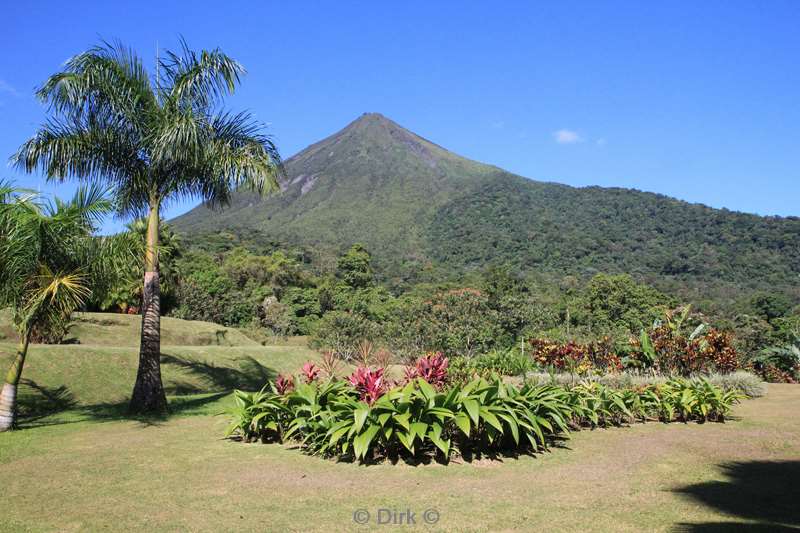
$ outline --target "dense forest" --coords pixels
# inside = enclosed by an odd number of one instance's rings
[[[642,333],[648,330],[656,340],[660,327],[683,312],[683,337],[699,327],[709,333],[724,332],[743,367],[769,358],[769,351],[793,345],[800,336],[800,307],[785,296],[770,291],[745,294],[725,307],[725,312],[711,312],[675,294],[642,282],[627,274],[597,273],[585,279],[572,275],[534,274],[506,262],[471,270],[458,279],[436,278],[437,270],[429,272],[430,280],[390,287],[377,276],[373,255],[358,243],[330,261],[317,263],[312,255],[299,249],[250,248],[229,236],[196,240],[189,247],[166,225],[162,230],[163,313],[180,318],[211,321],[244,329],[250,337],[267,343],[284,336],[308,336],[312,345],[346,359],[356,358],[366,345],[384,350],[397,360],[411,360],[425,352],[440,352],[452,357],[480,358],[504,350],[530,350],[530,343],[550,342],[587,347],[602,344],[604,350],[622,360],[635,361]],[[140,272],[131,270],[130,283],[119,287],[107,300],[92,304],[98,309],[125,312],[138,312]],[[132,224],[132,231],[141,231],[140,225]]]

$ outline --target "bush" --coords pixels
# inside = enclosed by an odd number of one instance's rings
[[[665,308],[674,303],[670,297],[647,285],[637,283],[632,277],[626,274],[614,275],[596,274],[581,292],[576,302],[577,308],[572,318],[576,324],[588,324],[596,331],[636,332],[642,328],[651,325],[653,321],[661,316]]]
[[[443,388],[448,380],[448,373],[449,359],[443,356],[441,352],[429,353],[418,359],[415,366],[406,368],[405,373],[405,378],[408,383],[415,379],[420,378],[438,389]]]
[[[800,377],[800,344],[780,347],[771,347],[764,350],[752,359],[750,363],[754,371],[763,377],[766,381],[775,382],[796,383]]]
[[[257,323],[268,331],[273,335],[279,337],[285,337],[297,331],[294,322],[294,317],[289,308],[284,304],[278,301],[274,296],[266,297],[257,308]]]
[[[491,350],[497,340],[503,336],[499,314],[489,306],[487,295],[476,289],[464,288],[439,292],[427,299],[407,298],[396,304],[391,314],[391,320],[384,326],[384,334],[393,352],[406,357],[423,352],[441,352],[450,357],[461,355],[471,357]]]
[[[649,331],[642,330],[640,337],[631,339],[632,351],[630,359],[631,366],[653,369],[658,372],[668,375],[688,376],[696,373],[711,372],[715,371],[725,373],[732,372],[739,367],[738,357],[730,334],[711,328],[707,329],[704,335],[699,334],[706,328],[703,324],[697,327],[693,333],[687,336],[681,333],[679,328],[667,323],[653,328]]]
[[[356,313],[341,311],[331,311],[323,316],[317,324],[310,341],[312,347],[328,350],[338,357],[349,361],[358,351],[360,342],[373,340],[377,335],[377,325],[371,321]]]
[[[572,341],[561,343],[543,339],[533,339],[529,341],[533,360],[541,366],[561,370],[580,375],[586,375],[590,373],[607,372],[618,372],[622,370],[621,359],[616,355],[612,340],[608,337],[604,337],[598,341],[582,344]]]
[[[533,370],[534,364],[532,360],[515,349],[497,350],[473,358],[457,357],[451,360],[448,379],[452,383],[464,383],[478,376],[489,377],[493,374],[504,376],[520,376]]]
[[[231,284],[227,283],[223,280],[219,285],[208,285],[203,281],[192,278],[188,278],[181,283],[177,292],[180,305],[169,314],[174,317],[187,320],[199,320],[212,322],[228,326],[244,325],[251,321],[255,313],[256,303],[250,295],[247,296],[233,288]]]

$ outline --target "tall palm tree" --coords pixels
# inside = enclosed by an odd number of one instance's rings
[[[220,109],[221,99],[234,91],[245,69],[218,49],[194,53],[183,43],[179,53],[168,52],[158,63],[156,77],[151,80],[139,56],[122,45],[104,43],[68,60],[64,71],[51,76],[37,92],[39,98],[49,106],[53,116],[13,157],[17,165],[29,172],[40,169],[52,180],[72,178],[102,182],[112,188],[120,216],[144,216],[148,220],[144,272],[141,339],[138,371],[130,405],[132,412],[161,412],[167,410],[160,370],[160,296],[158,250],[160,213],[169,202],[183,198],[199,198],[212,207],[229,202],[232,192],[242,186],[263,194],[277,190],[282,167],[278,149],[248,113],[233,114]]]
[[[100,291],[114,280],[116,270],[131,257],[119,257],[124,248],[119,248],[116,238],[96,238],[92,236],[97,218],[112,210],[112,204],[98,187],[80,188],[71,202],[45,202],[38,195],[19,190],[4,182],[0,182],[0,270],[0,308],[10,307],[14,315],[14,323],[20,339],[16,355],[7,373],[0,397],[0,431],[11,429],[15,423],[17,389],[22,373],[29,345],[34,334],[45,335],[52,331],[63,331],[73,311],[81,307],[94,290]]]

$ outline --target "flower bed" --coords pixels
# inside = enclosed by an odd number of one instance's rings
[[[294,387],[272,387],[255,393],[236,391],[236,407],[227,434],[240,436],[245,441],[297,443],[306,453],[362,462],[404,459],[414,461],[431,458],[446,462],[454,455],[509,453],[533,453],[545,450],[554,440],[565,438],[570,431],[584,427],[603,427],[655,420],[666,421],[724,421],[732,406],[745,396],[736,390],[725,390],[702,378],[686,379],[678,378],[659,383],[617,390],[598,382],[583,382],[573,386],[528,383],[518,386],[504,382],[500,377],[475,379],[464,384],[431,383],[410,373],[407,383],[388,386],[380,369],[358,368],[349,380],[321,379],[307,368],[305,374],[314,378]],[[430,369],[429,360],[417,366],[422,369]]]

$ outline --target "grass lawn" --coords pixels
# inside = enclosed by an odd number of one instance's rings
[[[58,423],[63,421],[119,419],[123,416],[135,379],[138,362],[139,317],[104,313],[84,313],[77,316],[70,334],[77,343],[58,345],[31,345],[19,391],[20,424],[27,428]],[[230,393],[234,388],[257,390],[279,373],[296,372],[305,361],[319,357],[315,352],[302,345],[261,346],[237,330],[210,323],[164,318],[162,325],[162,379],[170,400],[173,414],[217,413],[228,405]],[[8,368],[17,345],[7,339],[0,341],[0,369]],[[7,319],[0,312],[0,327],[9,325]]]
[[[738,405],[735,419],[723,424],[646,424],[626,428],[576,432],[564,447],[542,455],[449,464],[361,466],[319,459],[279,445],[244,444],[221,439],[227,418],[214,415],[229,402],[230,388],[259,386],[275,372],[293,371],[314,353],[298,346],[165,346],[164,378],[172,396],[173,415],[162,420],[127,420],[121,411],[135,376],[136,348],[130,347],[76,346],[34,346],[26,371],[25,406],[31,413],[23,422],[24,430],[0,435],[1,531],[357,531],[393,527],[377,525],[378,508],[416,512],[416,526],[395,526],[403,530],[482,531],[542,530],[547,531],[796,531],[800,526],[800,481],[800,386],[770,385],[767,396]],[[361,508],[371,512],[369,525],[356,525],[352,514]],[[440,517],[434,525],[424,524],[423,512],[434,508]],[[0,345],[0,363],[5,365],[13,344]],[[46,394],[60,391],[69,401],[59,406],[57,394],[49,405]]]

